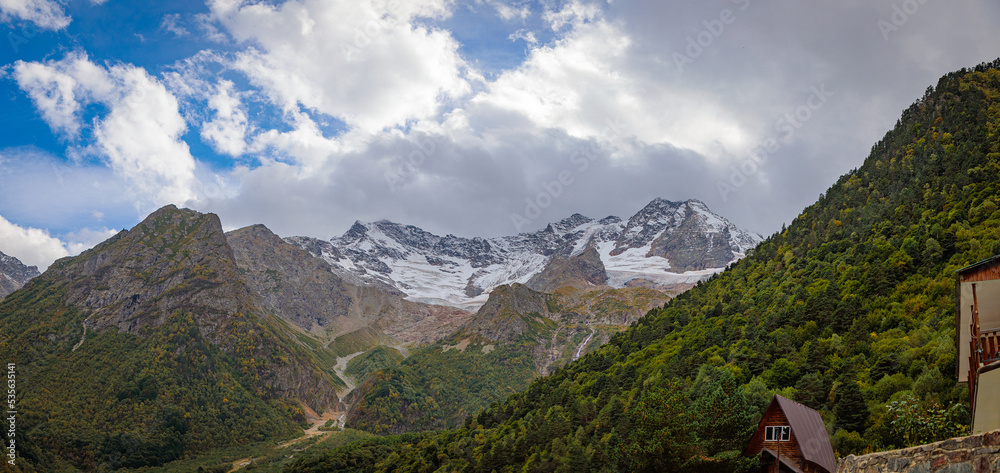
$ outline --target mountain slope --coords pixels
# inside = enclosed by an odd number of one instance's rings
[[[949,74],[904,112],[896,127],[875,145],[862,166],[844,176],[782,231],[773,235],[728,270],[653,311],[604,346],[468,420],[462,429],[444,432],[413,445],[398,444],[377,471],[418,471],[422,470],[503,471],[748,471],[753,464],[738,457],[770,396],[778,391],[822,412],[840,455],[868,448],[885,449],[959,435],[968,429],[967,390],[951,377],[955,370],[954,271],[1000,252],[1000,59],[996,62]],[[288,471],[306,471],[324,459],[303,460]]]
[[[365,350],[379,344],[399,345],[431,343],[444,337],[462,325],[471,314],[455,308],[424,304],[403,299],[403,294],[386,287],[357,285],[334,273],[329,265],[301,248],[285,241],[262,225],[255,225],[227,233],[227,240],[233,249],[237,264],[253,291],[263,299],[263,305],[293,325],[319,338],[337,354],[342,356]]]
[[[217,217],[169,206],[155,212],[131,230],[123,232],[76,257],[58,260],[43,274],[0,302],[0,359],[15,360],[26,389],[19,390],[18,444],[23,446],[21,456],[46,471],[66,461],[81,469],[134,467],[164,463],[192,451],[292,435],[305,419],[299,401],[320,412],[339,403],[335,390],[344,384],[329,371],[317,368],[322,357],[284,322],[262,309],[241,275]]]
[[[406,360],[376,369],[347,400],[352,406],[346,419],[349,426],[382,434],[456,427],[470,415],[510,394],[521,391],[536,377],[553,372],[567,363],[600,346],[650,308],[660,306],[671,297],[658,291],[642,288],[583,290],[565,287],[553,294],[540,293],[520,284],[499,286],[491,293],[488,301],[462,328],[440,342],[413,350]],[[355,360],[377,355],[380,347]]]
[[[621,288],[633,281],[644,280],[653,285],[692,284],[717,272],[742,256],[759,241],[760,237],[743,231],[711,211],[700,201],[673,202],[657,198],[626,222],[617,217],[608,217],[598,221],[576,214],[536,232],[497,238],[463,238],[450,235],[439,237],[416,227],[381,221],[366,224],[358,222],[342,236],[326,241],[303,237],[292,237],[289,241],[326,260],[344,277],[392,287],[404,293],[412,300],[476,310],[486,301],[491,290],[500,285],[527,282],[553,264],[558,264],[592,249],[597,252],[597,261],[605,267],[607,275],[591,274],[596,280],[604,280],[613,287]]]
[[[0,301],[7,295],[21,287],[31,279],[40,275],[36,266],[27,266],[17,259],[0,252]]]

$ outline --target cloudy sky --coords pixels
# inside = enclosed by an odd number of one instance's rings
[[[630,216],[653,198],[698,199],[745,229],[768,235],[779,229],[843,174],[856,167],[906,108],[943,74],[1000,57],[1000,4],[991,0],[715,0],[711,1],[461,0],[232,0],[133,2],[117,0],[0,0],[0,250],[43,268],[59,257],[80,252],[167,203],[218,213],[228,229],[261,222],[283,236],[302,235],[326,238],[341,234],[356,220],[390,219],[441,234],[495,236],[533,230],[577,212],[593,217]]]

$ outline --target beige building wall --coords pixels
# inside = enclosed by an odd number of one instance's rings
[[[970,325],[972,317],[973,294],[972,287],[975,283],[980,316],[980,327],[982,331],[1000,328],[1000,280],[984,281],[960,283],[960,300],[959,304],[961,317],[958,327],[958,382],[968,382],[970,349]],[[1000,397],[1000,391],[996,391],[995,395]]]
[[[975,412],[972,425],[973,434],[996,430],[1000,428],[1000,369],[995,369],[982,373],[979,378],[976,400]]]

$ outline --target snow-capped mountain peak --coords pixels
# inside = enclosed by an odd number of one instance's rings
[[[638,279],[657,285],[693,283],[710,276],[741,257],[762,239],[759,235],[747,233],[711,211],[703,202],[692,200],[683,202],[655,199],[626,221],[612,215],[597,221],[577,213],[534,232],[495,238],[465,238],[452,235],[438,236],[411,225],[404,225],[384,220],[370,223],[357,222],[341,236],[326,241],[305,237],[292,237],[287,240],[326,260],[336,272],[362,282],[392,286],[416,301],[449,305],[474,310],[484,303],[490,290],[502,284],[524,283],[543,270],[552,258],[576,256],[592,246],[596,249],[607,271],[610,286],[619,287]]]

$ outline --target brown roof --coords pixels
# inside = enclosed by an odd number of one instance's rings
[[[957,270],[956,273],[961,274],[968,272],[974,269],[979,269],[980,267],[987,266],[995,264],[1000,263],[1000,255],[997,255],[972,264],[965,267]]]
[[[837,463],[827,431],[822,419],[818,412],[799,403],[776,394],[771,404],[777,403],[787,419],[793,433],[797,440],[804,459],[813,462],[831,472],[837,471]]]

